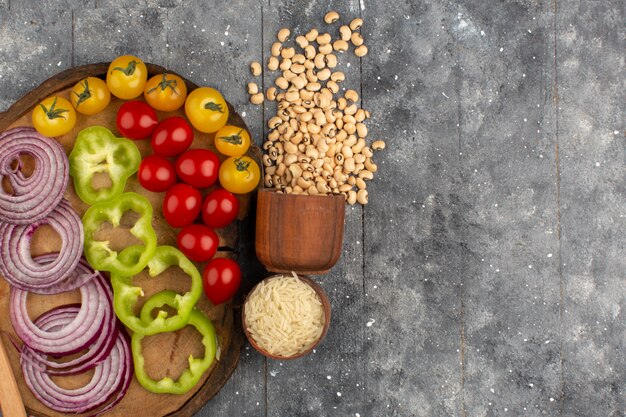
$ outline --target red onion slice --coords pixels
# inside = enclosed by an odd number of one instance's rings
[[[103,276],[99,274],[96,278],[88,282],[80,288],[82,303],[79,311],[73,320],[61,329],[49,332],[44,331],[35,325],[29,318],[26,306],[27,292],[16,288],[11,287],[10,298],[10,317],[16,333],[26,345],[34,350],[53,355],[67,355],[77,353],[94,343],[104,326],[107,316],[107,310],[111,311],[111,290]]]
[[[21,127],[8,130],[0,135],[0,179],[6,176],[13,190],[12,194],[8,193],[0,186],[0,221],[15,224],[28,224],[46,217],[60,202],[66,189],[69,178],[69,166],[68,159],[61,145],[57,142],[40,134],[31,128]],[[33,158],[36,166],[32,174],[27,177],[20,171],[20,155],[27,155]],[[11,167],[17,160],[17,168]]]
[[[88,351],[79,357],[62,363],[56,362],[48,359],[48,355],[40,352],[37,352],[25,345],[22,349],[22,359],[32,361],[33,365],[51,375],[69,375],[81,373],[94,367],[105,359],[110,353],[115,343],[119,329],[116,318],[111,308],[109,309],[105,321],[105,325],[95,342],[88,347]],[[68,305],[55,308],[45,313],[35,320],[35,325],[44,331],[50,332],[62,329],[67,324],[72,322],[80,310],[80,305]]]
[[[39,292],[57,284],[76,268],[82,254],[84,237],[83,226],[80,218],[67,201],[62,200],[47,217],[26,225],[19,225],[7,223],[0,223],[0,241],[2,245],[0,252],[0,272],[11,285],[18,288],[35,292]],[[61,251],[53,261],[46,258],[46,263],[40,263],[34,260],[30,253],[30,245],[32,237],[36,229],[45,224],[52,226],[60,236],[62,240]]]
[[[43,404],[56,411],[68,413],[81,413],[94,410],[112,399],[105,407],[98,411],[95,415],[101,414],[114,406],[126,393],[132,379],[132,364],[128,337],[121,332],[117,336],[115,345],[110,354],[106,359],[95,367],[94,375],[88,384],[80,388],[71,390],[62,388],[55,384],[50,376],[33,366],[32,362],[23,359],[21,364],[25,382],[33,393]]]
[[[80,258],[80,259],[75,269],[66,276],[66,278],[57,284],[46,288],[39,288],[34,292],[45,295],[66,292],[74,290],[80,287],[90,280],[96,277],[100,272],[93,269],[88,263],[85,258]],[[39,264],[45,265],[53,261],[58,257],[58,253],[49,253],[32,258]]]

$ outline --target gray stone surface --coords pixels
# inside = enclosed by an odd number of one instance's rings
[[[73,12],[74,65],[80,65],[110,61],[120,55],[130,54],[139,56],[147,62],[167,64],[167,13],[165,9],[142,8],[112,8],[108,9],[84,9]]]
[[[457,17],[450,24],[458,38],[460,103],[459,150],[462,188],[471,209],[466,219],[468,254],[464,280],[465,378],[465,412],[469,415],[502,415],[506,412],[527,416],[556,415],[559,409],[561,336],[559,332],[560,296],[559,291],[555,146],[555,119],[550,86],[554,76],[554,35],[551,23],[550,4],[512,3],[493,6],[489,15],[480,12],[491,4],[487,1],[466,2],[459,7]]]
[[[69,1],[51,6],[33,2],[0,0],[0,111],[41,81],[69,66],[110,60],[119,54],[132,53],[181,73],[195,82],[218,87],[244,117],[259,145],[274,105],[250,106],[245,89],[251,60],[267,60],[276,31],[285,25],[299,34],[313,27],[327,28],[320,18],[331,8],[337,8],[346,20],[361,15],[366,21],[363,31],[370,52],[362,61],[349,54],[340,56],[348,87],[362,91],[363,106],[371,111],[370,137],[386,139],[388,148],[374,156],[380,172],[369,185],[370,204],[347,209],[343,257],[330,274],[318,278],[333,303],[332,325],[325,340],[312,355],[297,361],[271,362],[245,346],[239,366],[225,387],[198,415],[251,416],[612,416],[624,416],[626,273],[624,242],[625,172],[624,5],[621,1],[553,0],[490,0],[351,1],[251,0],[233,2],[160,0],[130,2],[125,0]],[[264,274],[252,257],[253,224],[243,225],[240,253],[249,272],[243,287],[248,289]],[[267,72],[257,82],[268,87],[274,78]]]
[[[92,8],[96,6],[96,0],[54,0],[56,1],[39,2],[35,8],[45,11],[52,10],[65,10],[69,9],[72,10],[86,8]],[[11,9],[18,9],[33,10],[33,3],[28,0],[5,0],[9,5]]]
[[[626,257],[624,231],[626,227],[624,208],[626,204],[625,179],[626,144],[624,123],[626,119],[624,72],[625,26],[612,23],[624,19],[624,7],[612,9],[599,2],[576,1],[559,12],[557,21],[558,85],[558,126],[560,173],[561,269],[563,276],[563,396],[561,405],[564,415],[593,415],[622,416],[626,413],[625,372],[626,308],[625,285]]]
[[[11,104],[34,87],[58,72],[71,67],[72,63],[72,37],[71,12],[63,10],[42,10],[38,9],[24,10],[5,9],[0,11],[0,78],[0,82],[3,87],[0,97],[0,110],[5,110]]]
[[[370,201],[364,210],[364,314],[355,326],[364,330],[365,394],[362,416],[434,416],[455,415],[462,407],[461,375],[462,371],[461,336],[463,269],[467,251],[464,241],[468,208],[465,193],[459,189],[456,74],[453,36],[442,26],[451,13],[442,2],[398,3],[367,2],[362,12],[365,22],[363,32],[370,51],[363,61],[363,106],[372,112],[369,129],[372,139],[381,138],[387,142],[387,150],[375,154],[374,160],[378,165],[377,178],[369,185]]]
[[[96,7],[105,9],[107,8],[130,7],[150,7],[171,8],[182,5],[186,2],[182,0],[116,0],[96,0]]]

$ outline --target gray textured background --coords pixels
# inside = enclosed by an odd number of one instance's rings
[[[339,58],[348,77],[345,86],[360,89],[364,106],[371,111],[370,137],[386,139],[387,150],[376,155],[380,174],[370,186],[370,205],[347,209],[344,255],[330,275],[319,278],[332,300],[333,324],[323,344],[310,357],[292,362],[268,361],[246,346],[239,367],[223,390],[198,415],[219,416],[625,416],[625,247],[625,90],[624,86],[625,16],[622,0],[576,0],[260,1],[107,0],[42,2],[0,0],[0,111],[48,77],[71,66],[110,60],[128,52],[181,73],[195,82],[218,87],[244,116],[258,144],[263,140],[264,122],[273,109],[249,105],[244,87],[251,59],[266,60],[277,29],[285,25],[301,32],[322,24],[323,13],[335,7],[347,19],[363,16],[363,31],[370,53],[361,61],[350,55]]]

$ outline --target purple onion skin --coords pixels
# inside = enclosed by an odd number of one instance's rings
[[[13,287],[37,293],[52,293],[65,287],[57,285],[65,280],[77,269],[83,250],[84,235],[82,221],[78,215],[67,201],[62,200],[56,208],[45,218],[27,225],[18,225],[0,222],[0,272]],[[62,251],[54,257],[47,255],[33,259],[30,253],[30,241],[37,228],[46,224],[52,226],[62,238]]]
[[[54,140],[40,134],[31,127],[18,127],[6,131],[0,134],[0,177],[7,177],[15,193],[9,194],[0,189],[0,222],[16,224],[28,224],[46,217],[61,201],[69,180],[69,161],[61,145]],[[17,169],[11,168],[12,163],[22,155],[30,155],[35,162],[35,171],[27,178]]]

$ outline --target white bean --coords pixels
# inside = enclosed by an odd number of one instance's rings
[[[290,31],[288,28],[281,28],[277,34],[277,37],[278,41],[283,42],[285,42],[289,36],[291,32]]]
[[[362,189],[358,191],[357,196],[357,202],[363,205],[367,204],[368,202],[368,192],[366,189]]]
[[[329,11],[324,17],[324,19],[325,23],[330,24],[336,22],[339,18],[340,17],[338,12],[334,11]]]
[[[372,149],[375,150],[381,150],[385,149],[385,142],[381,140],[377,140],[372,143]]]
[[[257,105],[261,104],[264,100],[264,96],[263,93],[259,93],[251,95],[250,100],[251,103]]]
[[[262,71],[262,68],[259,62],[253,61],[250,65],[252,75],[257,76],[261,75]]]
[[[356,30],[360,29],[363,24],[363,19],[359,18],[356,18],[352,20],[349,26],[352,31],[356,31]]]
[[[259,90],[257,84],[253,82],[249,82],[247,86],[247,90],[250,95],[257,94]]]

